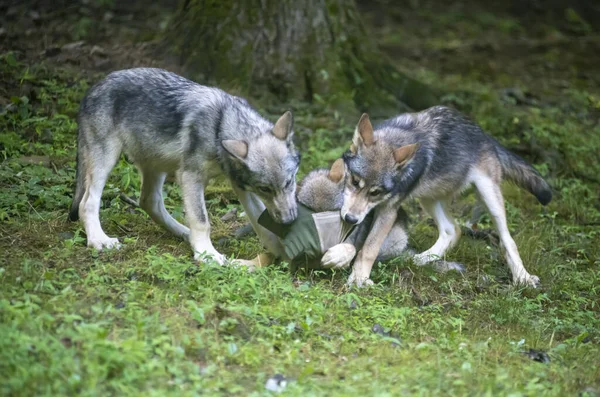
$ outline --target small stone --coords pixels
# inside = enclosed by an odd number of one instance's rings
[[[237,218],[237,212],[238,212],[237,208],[232,208],[232,209],[228,211],[225,215],[223,215],[220,219],[225,222],[231,221]]]
[[[234,231],[234,237],[238,239],[244,237],[254,234],[254,229],[253,229],[251,224],[247,224],[243,226]]]
[[[550,358],[546,352],[540,350],[530,349],[529,350],[529,351],[523,353],[531,359],[538,362],[546,364],[550,363]]]
[[[265,388],[270,391],[278,393],[282,392],[287,386],[290,381],[290,379],[286,378],[284,375],[280,374],[276,374],[269,378],[265,384]]]
[[[68,51],[80,48],[81,47],[85,44],[85,41],[76,41],[78,42],[74,42],[66,44],[62,47],[62,50]]]
[[[389,336],[389,333],[386,333],[384,327],[377,323],[375,324],[374,324],[371,330],[375,333],[384,336]]]

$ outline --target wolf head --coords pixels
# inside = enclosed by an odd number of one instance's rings
[[[232,158],[230,174],[233,183],[244,190],[252,192],[258,195],[265,205],[271,216],[278,222],[286,224],[292,222],[297,217],[296,188],[296,175],[299,165],[300,157],[292,142],[293,130],[293,115],[287,110],[268,133],[261,134],[249,141],[239,140],[222,140],[223,147]]]
[[[304,177],[298,188],[297,197],[298,201],[315,212],[333,211],[340,210],[343,202],[343,196],[345,167],[343,159],[338,159],[333,164],[331,169],[317,169],[312,171]]]
[[[400,178],[405,166],[411,161],[418,147],[417,143],[396,148],[388,142],[375,136],[372,125],[367,114],[363,114],[356,128],[350,150],[343,155],[346,166],[346,174],[343,201],[343,205],[341,209],[341,216],[346,222],[354,224],[362,222],[368,213],[379,204],[393,197],[395,181]]]

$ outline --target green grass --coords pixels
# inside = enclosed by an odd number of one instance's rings
[[[277,372],[294,379],[285,390],[284,395],[597,395],[600,389],[600,221],[598,173],[600,95],[596,89],[564,89],[558,101],[543,106],[519,106],[501,97],[493,84],[475,83],[472,75],[443,74],[430,70],[416,71],[420,78],[453,92],[444,101],[464,110],[511,148],[534,140],[551,154],[532,159],[542,172],[549,174],[557,197],[543,210],[530,195],[513,187],[505,186],[510,227],[528,271],[541,277],[542,287],[536,290],[513,287],[498,246],[492,241],[464,237],[447,258],[467,264],[466,274],[439,274],[400,259],[374,267],[374,288],[350,291],[343,286],[348,272],[310,272],[291,279],[286,264],[249,273],[242,269],[194,264],[188,246],[168,235],[141,212],[120,200],[119,193],[139,197],[139,178],[136,171],[122,159],[105,188],[101,220],[108,235],[118,236],[125,245],[120,251],[96,252],[86,248],[82,225],[65,221],[73,186],[77,106],[86,89],[101,76],[90,77],[66,67],[21,61],[12,53],[1,54],[0,75],[5,84],[0,94],[10,102],[0,114],[0,393],[6,395],[270,395],[263,385]],[[299,145],[303,153],[302,172],[325,165],[346,149],[356,120],[343,120],[324,105],[294,104]],[[239,204],[226,185],[218,184],[208,191],[208,204],[218,248],[227,254],[249,259],[262,249],[254,236],[236,240],[229,236],[244,221],[223,222],[218,217]],[[422,251],[434,242],[437,233],[414,203],[407,206],[412,217],[411,244]],[[181,220],[183,213],[179,188],[168,185],[166,206]],[[533,348],[548,353],[551,363],[536,362],[523,353]],[[483,26],[501,22],[511,31],[514,21],[494,21],[485,16]],[[472,198],[454,207],[457,214],[466,213]],[[281,107],[262,108],[274,120]],[[480,225],[490,226],[487,216]],[[384,331],[372,331],[377,323]]]

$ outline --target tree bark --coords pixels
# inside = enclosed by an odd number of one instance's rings
[[[373,43],[361,20],[361,16],[352,0],[184,0],[174,19],[167,40],[174,49],[182,65],[189,75],[197,80],[231,87],[244,94],[256,97],[271,95],[282,101],[294,99],[317,101],[343,106],[351,105],[361,111],[369,111],[384,115],[411,108],[416,110],[428,107],[438,102],[435,93],[427,86],[399,72]]]

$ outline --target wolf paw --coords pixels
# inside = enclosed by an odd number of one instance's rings
[[[252,260],[237,259],[233,259],[228,262],[229,264],[233,266],[246,267],[249,272],[253,272],[258,267],[256,262]]]
[[[350,244],[346,243],[342,243],[334,246],[329,249],[325,254],[321,260],[321,264],[324,268],[339,269],[348,267],[352,260],[356,254],[356,250],[354,246]]]
[[[423,252],[424,253],[414,255],[413,257],[413,261],[415,265],[421,266],[425,265],[430,262],[439,259],[439,257],[427,251]]]
[[[98,250],[109,249],[119,249],[121,246],[117,238],[111,238],[106,236],[103,238],[91,240],[88,239],[88,244],[87,242],[88,247],[94,248]]]
[[[518,285],[532,287],[537,289],[540,285],[540,280],[538,276],[526,273],[519,276],[517,276],[513,278],[513,282]]]
[[[348,287],[357,286],[355,287],[361,288],[370,286],[374,285],[373,281],[367,276],[365,276],[359,275],[353,272],[352,273],[346,283]]]
[[[197,262],[204,262],[212,260],[213,261],[220,265],[224,265],[226,263],[226,259],[224,255],[221,254],[216,251],[205,251],[201,252],[195,251],[194,254],[194,260]]]

